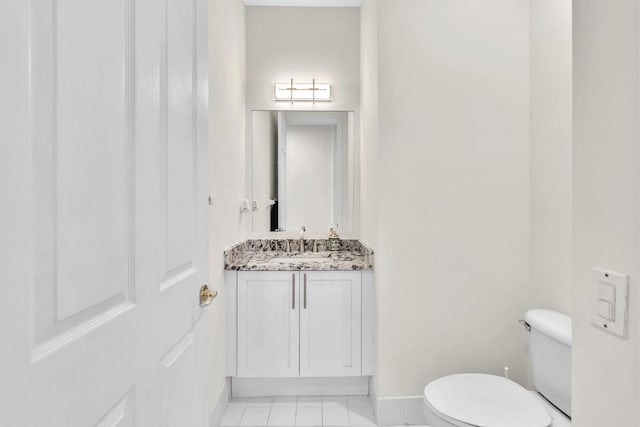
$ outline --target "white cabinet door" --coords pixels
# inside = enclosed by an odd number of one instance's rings
[[[198,304],[198,290],[207,278],[207,0],[80,0],[46,1],[7,0],[2,2],[0,49],[3,54],[0,83],[0,261],[2,267],[0,293],[0,425],[34,427],[138,426],[199,427],[206,425],[206,406],[202,391],[207,373],[199,371],[203,311]]]
[[[361,376],[361,272],[350,272],[328,271],[326,272],[302,272],[301,277],[300,345],[300,376],[305,377],[332,376]]]
[[[238,377],[299,377],[299,322],[300,294],[299,273],[267,271],[263,272],[238,272]]]

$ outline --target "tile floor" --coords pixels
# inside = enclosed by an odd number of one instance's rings
[[[221,420],[221,427],[292,427],[296,426],[315,427],[325,426],[338,427],[376,427],[375,420],[369,399],[365,396],[351,396],[313,397],[301,396],[297,397],[250,398],[233,398],[229,403]],[[552,415],[554,427],[571,427],[571,421],[545,401],[537,393],[532,392],[543,404]],[[429,427],[427,426],[410,426],[414,427]]]
[[[341,426],[370,427],[376,425],[372,407],[367,396],[348,396],[316,397],[300,396],[298,397],[249,398],[234,398],[229,402],[221,421],[221,426],[227,427],[246,426],[256,427],[263,426],[275,427],[312,426]]]

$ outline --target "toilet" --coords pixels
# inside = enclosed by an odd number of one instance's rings
[[[426,386],[424,392],[424,410],[429,427],[556,427],[568,425],[571,414],[570,396],[571,354],[571,318],[555,311],[536,309],[527,312],[523,323],[529,332],[529,343],[534,387],[539,396],[527,390],[510,379],[500,376],[476,373],[467,373],[451,375],[436,379]]]

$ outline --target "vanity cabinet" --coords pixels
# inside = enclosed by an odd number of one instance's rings
[[[299,322],[300,318],[299,307],[299,273],[274,271],[272,272],[239,272],[237,291],[237,334],[238,356],[238,376],[247,377],[291,377],[299,375]]]
[[[337,377],[362,376],[362,273],[358,271],[239,271],[237,275],[236,327],[237,349],[237,376],[250,378],[273,377]]]
[[[338,376],[361,376],[361,272],[340,272],[322,271],[320,272],[300,272],[302,288],[300,318],[300,376],[307,377]]]

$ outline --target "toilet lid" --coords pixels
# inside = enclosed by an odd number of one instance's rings
[[[458,374],[440,378],[430,383],[425,387],[424,396],[425,401],[436,414],[464,424],[481,427],[549,427],[552,422],[551,417],[542,405],[525,389],[511,380],[498,376],[482,374]]]

